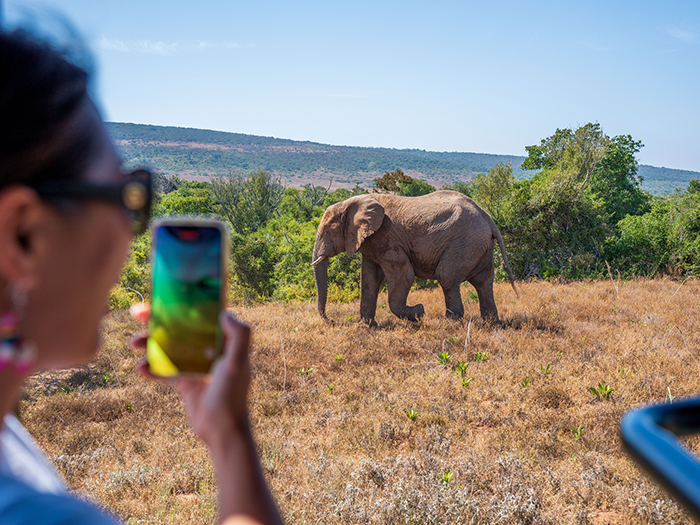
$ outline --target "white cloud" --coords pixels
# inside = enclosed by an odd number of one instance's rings
[[[161,41],[139,40],[141,41],[127,41],[101,36],[95,43],[96,46],[105,50],[129,53],[145,53],[167,55],[181,51],[198,51],[210,49],[238,49],[244,47],[254,47],[254,43],[243,46],[237,42],[233,41],[212,42],[210,41],[200,41],[196,44],[192,43],[188,43],[182,44],[178,42],[169,43]]]
[[[106,50],[133,53],[145,53],[167,55],[178,50],[178,42],[169,43],[158,41],[141,40],[136,42],[130,41],[124,41],[116,39],[111,39],[104,36],[97,40],[96,45],[101,48]]]
[[[200,41],[198,45],[198,49],[218,48],[231,49],[236,49],[242,46],[236,42],[231,41],[223,42],[214,42]]]
[[[694,43],[696,40],[696,36],[694,33],[676,26],[670,26],[666,28],[666,32],[671,36],[676,39],[688,44]]]
[[[124,42],[119,40],[113,39],[109,39],[103,36],[95,42],[96,46],[106,50],[115,51],[129,52],[130,50],[128,45]]]

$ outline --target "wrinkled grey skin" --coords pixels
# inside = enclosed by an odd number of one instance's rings
[[[360,195],[328,207],[319,225],[312,260],[316,282],[319,314],[326,319],[327,281],[328,259],[344,251],[351,256],[359,250],[363,257],[361,276],[361,317],[367,324],[374,324],[378,292],[383,279],[387,281],[390,309],[397,317],[415,321],[424,315],[423,305],[407,306],[406,300],[415,277],[437,280],[444,292],[447,317],[458,319],[465,313],[460,293],[460,283],[467,281],[474,286],[478,294],[482,318],[498,321],[498,314],[493,293],[494,267],[493,255],[494,243],[497,239],[514,290],[514,278],[508,262],[500,233],[490,216],[472,200],[460,193],[451,191],[439,191],[420,197],[401,197],[383,194]]]

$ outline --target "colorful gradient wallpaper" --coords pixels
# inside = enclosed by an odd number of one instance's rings
[[[216,226],[197,227],[166,224],[155,227],[153,240],[155,244],[152,272],[153,276],[152,305],[147,348],[147,356],[151,372],[160,376],[174,376],[184,373],[206,374],[221,350],[221,339],[218,318],[222,305],[222,243],[223,229]]]

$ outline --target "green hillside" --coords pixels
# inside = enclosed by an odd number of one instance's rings
[[[369,185],[373,179],[385,172],[399,168],[413,177],[429,181],[438,186],[470,178],[479,173],[485,173],[498,163],[510,161],[521,179],[528,173],[518,170],[525,156],[459,152],[436,152],[423,150],[335,146],[311,142],[199,129],[122,123],[108,123],[108,128],[128,166],[148,166],[159,171],[184,177],[244,173],[260,169],[280,174],[294,187],[313,180],[333,179],[336,185],[351,185],[358,182],[362,185]],[[690,179],[700,178],[700,173],[641,165],[638,172],[644,177],[643,188],[654,194],[672,193],[676,188],[685,187]]]

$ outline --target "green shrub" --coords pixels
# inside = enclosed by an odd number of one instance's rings
[[[132,294],[119,285],[115,285],[110,291],[108,302],[108,307],[110,310],[121,309],[128,309],[137,301],[133,301]]]

